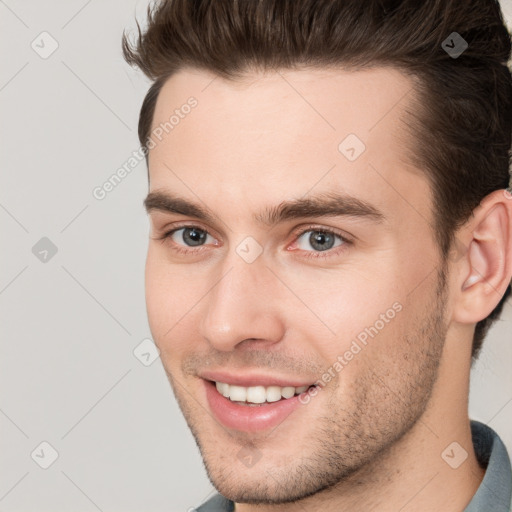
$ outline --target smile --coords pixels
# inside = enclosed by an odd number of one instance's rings
[[[247,387],[220,382],[215,382],[216,388],[219,393],[233,402],[240,404],[255,405],[276,402],[284,399],[288,399],[300,394],[307,390],[310,386],[303,386],[299,387],[287,386],[283,387],[277,386],[269,386],[265,387],[260,385]]]

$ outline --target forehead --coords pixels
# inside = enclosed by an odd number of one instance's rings
[[[152,127],[153,134],[160,129],[160,137],[152,137],[156,145],[149,153],[150,189],[176,189],[184,196],[211,194],[213,184],[225,203],[243,201],[248,206],[262,199],[257,191],[264,189],[267,203],[277,203],[286,197],[301,197],[309,191],[324,192],[335,189],[357,196],[362,192],[382,205],[387,201],[396,205],[399,196],[406,194],[425,215],[429,215],[428,186],[422,173],[409,163],[406,148],[411,139],[403,119],[406,108],[411,108],[414,92],[413,82],[397,69],[384,67],[357,71],[336,69],[293,70],[249,74],[239,81],[227,80],[205,71],[185,69],[172,76],[164,85],[157,100]],[[193,108],[183,107],[188,104],[195,104]],[[168,122],[174,114],[172,125]]]

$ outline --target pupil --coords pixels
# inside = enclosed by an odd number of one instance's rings
[[[310,236],[310,242],[311,246],[320,251],[324,251],[330,249],[334,244],[334,237],[327,233],[318,231],[314,231]]]
[[[183,241],[189,245],[194,246],[200,245],[204,241],[206,237],[206,233],[204,231],[198,230],[194,228],[186,228],[183,232]]]

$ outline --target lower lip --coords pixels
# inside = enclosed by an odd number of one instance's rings
[[[299,399],[300,395],[296,395],[291,398],[255,406],[241,405],[233,402],[219,393],[216,388],[215,383],[205,380],[206,395],[209,406],[214,415],[219,421],[223,425],[228,428],[248,432],[254,432],[274,428],[280,424],[295,410],[302,405]]]

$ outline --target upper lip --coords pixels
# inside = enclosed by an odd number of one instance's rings
[[[225,383],[232,385],[237,385],[245,387],[258,386],[300,387],[305,386],[310,386],[314,384],[314,382],[301,380],[295,377],[291,377],[259,374],[248,371],[244,372],[244,374],[236,374],[225,371],[214,371],[209,370],[198,373],[200,377],[206,380]]]

